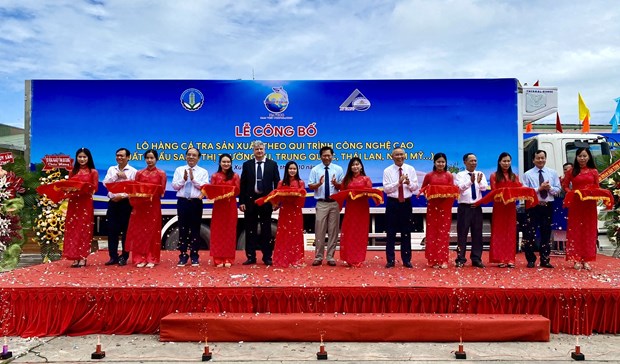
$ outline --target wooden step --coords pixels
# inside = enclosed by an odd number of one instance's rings
[[[550,333],[550,321],[541,315],[481,314],[325,314],[301,313],[283,314],[247,313],[175,313],[165,316],[160,322],[160,341],[203,341],[208,335],[209,341],[234,342],[241,341],[255,342],[276,341],[299,342],[319,342],[322,334],[325,340],[335,342],[460,342],[545,341],[549,341]]]
[[[30,231],[27,231],[24,236],[25,242],[23,246],[22,247],[22,253],[29,254],[39,254],[41,253],[41,249],[39,245],[35,240],[34,237],[34,233]]]

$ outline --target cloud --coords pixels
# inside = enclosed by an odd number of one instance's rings
[[[592,112],[594,123],[606,123],[615,109],[614,98],[620,96],[620,33],[619,10],[605,1],[574,2],[540,1],[412,1],[406,0],[378,1],[146,1],[7,0],[0,7],[0,120],[15,125],[23,122],[23,84],[25,79],[49,78],[74,79],[238,79],[331,79],[418,78],[517,78],[530,84],[538,80],[544,85],[559,86],[562,122],[577,123],[577,92],[581,92]]]

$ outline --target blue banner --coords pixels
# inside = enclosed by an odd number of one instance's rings
[[[175,168],[184,164],[184,152],[189,146],[198,148],[204,154],[199,164],[212,174],[216,171],[219,153],[230,153],[233,157],[234,170],[240,174],[242,162],[252,157],[251,141],[259,139],[266,143],[266,154],[283,168],[288,159],[299,163],[301,176],[306,182],[311,168],[321,162],[318,153],[321,146],[330,145],[335,151],[335,162],[345,169],[352,156],[361,156],[366,171],[375,186],[381,186],[383,170],[392,163],[390,155],[394,145],[401,145],[407,153],[406,163],[414,165],[420,184],[425,174],[431,170],[434,152],[446,153],[451,171],[463,170],[462,155],[467,152],[476,153],[480,169],[488,176],[495,170],[498,156],[503,151],[511,153],[516,165],[518,146],[517,79],[472,80],[356,80],[324,81],[240,81],[156,80],[36,80],[32,82],[31,161],[37,164],[45,154],[65,153],[73,157],[78,148],[89,147],[102,179],[108,167],[115,163],[114,155],[116,148],[125,147],[132,151],[131,165],[140,170],[145,167],[142,154],[151,147],[161,153],[158,165],[171,178]]]

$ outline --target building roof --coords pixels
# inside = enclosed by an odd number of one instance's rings
[[[24,137],[25,133],[23,128],[19,128],[3,124],[0,124],[0,148],[11,150],[21,151],[25,151],[26,148],[25,143],[25,139]]]

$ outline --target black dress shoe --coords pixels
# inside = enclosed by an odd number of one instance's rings
[[[391,262],[387,262],[387,265],[386,263],[385,268],[391,268],[395,266],[395,264],[392,260]]]
[[[464,263],[460,262],[458,262],[455,264],[456,268],[460,268],[464,267]]]
[[[485,266],[482,262],[478,261],[474,262],[472,262],[472,266],[474,267],[481,268],[485,268]]]
[[[256,260],[254,259],[247,259],[246,261],[241,264],[244,265],[251,265],[256,264]]]
[[[264,259],[263,261],[265,265],[270,266],[274,265],[273,264],[273,263],[272,259]]]
[[[527,268],[534,268],[535,266],[535,262],[528,262],[527,264]]]
[[[329,261],[326,263],[330,266],[335,266],[337,265],[335,261],[331,260],[333,261]]]
[[[312,266],[320,266],[322,263],[322,261],[320,260],[315,260],[312,262]]]
[[[551,264],[547,262],[548,263],[542,263],[541,262],[540,267],[547,268],[553,268],[555,267]]]
[[[109,266],[118,264],[118,260],[114,259],[111,259],[104,264],[105,266]]]
[[[123,257],[120,257],[118,261],[119,266],[123,266],[127,265],[127,259]]]
[[[403,263],[403,266],[407,268],[413,268],[413,267],[412,263],[408,262],[404,262],[406,263]]]

